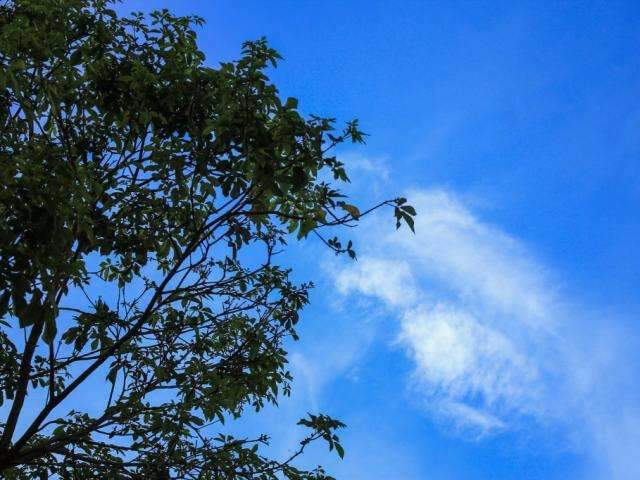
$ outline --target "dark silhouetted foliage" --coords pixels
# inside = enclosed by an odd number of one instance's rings
[[[0,440],[0,474],[3,478],[124,479],[327,479],[321,467],[310,471],[294,467],[295,460],[312,441],[323,440],[342,457],[343,450],[334,431],[344,425],[325,415],[311,415],[300,422],[309,432],[291,459],[273,460],[262,453],[269,437],[236,438],[216,433],[220,423],[240,416],[248,409],[258,410],[291,389],[283,340],[296,336],[295,327],[312,285],[292,283],[289,270],[278,263],[288,242],[312,235],[331,249],[355,257],[352,245],[333,236],[336,228],[355,225],[361,216],[382,206],[392,207],[397,220],[412,224],[413,209],[402,198],[382,202],[363,212],[347,202],[335,185],[349,180],[342,164],[330,152],[344,141],[363,142],[356,121],[337,131],[333,119],[300,116],[295,98],[282,99],[265,73],[281,58],[264,40],[245,43],[239,61],[207,67],[193,28],[202,22],[197,17],[176,17],[167,11],[119,17],[108,2],[97,0],[24,0],[0,5],[0,318],[0,402],[4,403]],[[64,405],[88,381],[97,377],[106,381],[102,408],[70,412]]]

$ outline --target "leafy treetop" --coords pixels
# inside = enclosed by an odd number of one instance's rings
[[[212,479],[329,479],[322,468],[307,471],[293,465],[309,443],[321,438],[342,457],[343,450],[334,431],[344,425],[326,415],[311,415],[299,423],[311,431],[291,458],[276,461],[261,453],[269,437],[235,438],[221,432],[221,424],[249,408],[257,410],[291,390],[283,339],[292,337],[311,284],[293,284],[288,269],[276,262],[289,240],[315,236],[336,252],[356,256],[351,242],[343,242],[332,233],[339,227],[355,225],[363,215],[383,206],[392,206],[397,221],[413,226],[414,209],[401,198],[384,201],[361,212],[335,186],[349,180],[343,164],[331,152],[339,143],[364,141],[356,120],[337,131],[334,119],[300,115],[295,98],[282,99],[265,72],[281,59],[264,39],[244,44],[240,60],[210,68],[197,45],[194,27],[203,24],[199,17],[176,17],[166,10],[120,18],[104,0],[15,0],[0,6],[0,283],[0,403],[7,401],[0,424],[0,474],[3,478]],[[65,402],[95,376],[107,379],[103,407],[98,411],[64,411]]]

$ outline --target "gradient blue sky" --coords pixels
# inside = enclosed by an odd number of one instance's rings
[[[300,342],[291,347],[295,384],[293,397],[240,427],[273,431],[276,453],[294,449],[298,431],[292,424],[306,411],[321,410],[346,421],[344,462],[319,450],[311,452],[310,462],[323,462],[342,479],[640,479],[640,356],[639,352],[640,206],[640,88],[640,2],[420,2],[326,1],[322,2],[126,1],[120,10],[164,7],[205,17],[199,41],[211,64],[238,57],[241,41],[265,36],[286,59],[272,75],[284,95],[299,97],[301,110],[346,120],[357,116],[369,136],[367,146],[339,151],[355,180],[349,191],[363,204],[406,192],[419,211],[416,235],[394,231],[390,216],[368,219],[355,237],[361,253],[356,264],[327,254],[313,241],[294,247],[290,255],[300,279],[314,279],[318,286],[304,315]]]

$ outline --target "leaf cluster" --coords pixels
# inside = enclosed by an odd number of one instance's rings
[[[292,463],[310,442],[323,440],[342,457],[344,452],[335,431],[344,425],[325,416],[311,416],[299,424],[312,430],[295,456],[282,462],[265,457],[259,449],[269,438],[238,439],[216,432],[247,409],[260,410],[291,390],[284,339],[297,337],[295,328],[312,284],[292,282],[289,269],[276,262],[289,241],[314,234],[336,252],[356,256],[351,240],[344,244],[332,233],[327,241],[321,232],[357,224],[361,217],[383,206],[393,206],[397,221],[413,226],[415,211],[402,199],[384,201],[364,211],[346,202],[337,185],[349,181],[344,165],[331,152],[338,144],[365,140],[355,120],[338,130],[334,119],[300,115],[297,99],[282,99],[267,74],[281,58],[263,39],[245,43],[239,60],[209,67],[197,46],[195,28],[203,23],[199,17],[177,17],[166,10],[121,17],[104,0],[20,0],[0,5],[0,319],[0,403],[7,399],[12,403],[0,425],[0,473],[7,478],[34,478],[51,475],[61,478],[104,478],[295,479],[328,478],[322,469],[301,471]],[[72,411],[62,417],[54,416],[90,377],[105,378],[105,403],[100,412]],[[25,419],[27,405],[35,416]]]

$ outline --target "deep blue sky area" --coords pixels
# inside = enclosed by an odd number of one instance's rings
[[[494,220],[509,225],[509,231],[538,244],[537,248],[595,290],[604,275],[611,289],[602,298],[637,305],[638,250],[629,247],[640,232],[635,210],[639,202],[638,168],[640,109],[636,100],[639,86],[640,4],[635,2],[281,2],[144,2],[144,9],[165,6],[177,12],[201,14],[208,22],[200,34],[200,43],[211,63],[237,58],[242,41],[265,36],[286,59],[272,76],[283,94],[299,97],[302,110],[347,120],[357,116],[370,136],[364,155],[389,157],[396,186],[441,184],[489,199]],[[123,7],[140,8],[136,2],[126,2]]]
[[[294,245],[290,257],[301,277],[318,280],[313,304],[303,315],[302,340],[292,347],[295,385],[293,398],[254,421],[281,434],[273,448],[286,452],[293,434],[282,424],[315,407],[344,419],[350,428],[344,433],[347,455],[342,463],[320,451],[312,454],[344,479],[640,479],[639,467],[629,459],[640,452],[638,365],[640,258],[640,102],[640,2],[468,2],[350,1],[165,1],[125,2],[117,8],[122,12],[166,7],[180,14],[198,14],[207,21],[199,31],[199,43],[210,65],[239,58],[241,42],[265,36],[285,59],[270,75],[284,96],[298,97],[301,111],[346,120],[357,117],[368,136],[367,145],[338,151],[353,174],[352,194],[363,204],[406,192],[418,208],[418,230],[414,237],[401,230],[395,237],[379,218],[367,223],[358,238],[363,252],[355,265],[324,253],[317,244]]]

